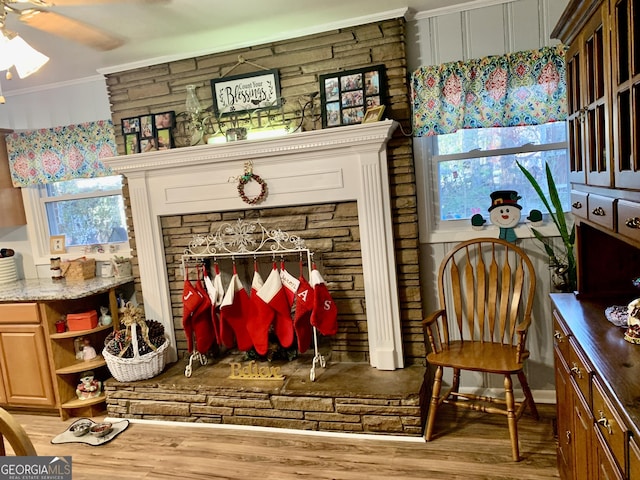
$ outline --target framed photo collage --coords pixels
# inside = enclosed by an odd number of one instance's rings
[[[385,71],[384,64],[365,68],[319,75],[322,110],[322,128],[341,126],[379,120],[387,100],[387,93]]]
[[[155,150],[166,150],[174,147],[172,129],[175,125],[175,111],[169,111],[155,114],[151,114],[127,118],[122,119],[122,131],[124,139],[125,149],[125,154],[143,153]]]

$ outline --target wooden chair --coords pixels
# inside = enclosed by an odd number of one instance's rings
[[[0,456],[6,456],[6,451],[4,442],[5,438],[9,442],[16,456],[37,456],[36,451],[26,432],[20,423],[18,423],[12,415],[4,409],[0,408]]]
[[[511,243],[495,238],[481,238],[460,243],[447,254],[440,266],[438,280],[439,309],[423,320],[428,363],[436,368],[429,411],[425,431],[426,442],[432,439],[438,408],[443,402],[478,411],[507,415],[513,459],[519,461],[517,422],[528,405],[533,417],[538,420],[538,413],[523,368],[529,352],[524,348],[530,321],[536,282],[535,272],[531,261],[523,250]],[[504,399],[459,392],[461,370],[503,375],[505,395]],[[525,397],[522,402],[515,402],[511,377],[517,375]],[[452,368],[453,373],[452,386],[441,394],[444,367]]]

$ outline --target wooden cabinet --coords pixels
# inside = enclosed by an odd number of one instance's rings
[[[640,0],[618,0],[611,1],[612,43],[613,59],[612,63],[613,73],[612,103],[614,115],[614,127],[616,133],[614,137],[615,153],[615,185],[619,188],[640,188],[640,121],[637,117],[640,112],[640,30],[638,30],[638,18],[640,14]]]
[[[584,15],[590,16],[579,31],[565,34],[573,35],[567,55],[568,113],[570,173],[570,181],[577,183],[608,186],[612,183],[609,165],[610,129],[609,94],[610,90],[610,49],[608,31],[608,2],[602,2],[598,7],[583,11]]]
[[[26,224],[26,217],[20,188],[15,188],[12,183],[8,160],[8,154],[5,140],[6,134],[11,133],[13,130],[0,129],[0,227],[14,226]]]
[[[607,321],[603,313],[607,304],[601,301],[581,300],[572,294],[552,294],[552,309],[554,313],[554,349],[556,365],[556,375],[558,442],[558,465],[561,478],[565,480],[614,479],[640,479],[640,450],[637,445],[640,438],[640,405],[637,401],[640,395],[640,386],[637,381],[640,376],[640,346],[623,341],[624,330]],[[559,338],[565,339],[566,353],[559,345]],[[573,357],[579,360],[573,367]]]
[[[95,416],[104,410],[104,403],[106,399],[104,392],[96,397],[88,399],[79,399],[75,392],[83,372],[91,371],[98,380],[103,381],[111,377],[101,352],[105,339],[112,330],[118,327],[118,311],[114,287],[105,292],[91,295],[78,299],[42,302],[39,306],[41,314],[48,332],[50,351],[50,363],[59,400],[58,408],[61,417],[65,419],[71,416]],[[55,323],[67,314],[98,310],[100,306],[108,306],[114,323],[106,326],[99,325],[95,328],[89,330],[56,332]],[[87,338],[98,354],[96,358],[89,360],[80,359],[76,358],[76,349],[73,342]]]
[[[54,407],[56,402],[49,365],[45,334],[35,302],[23,304],[6,304],[0,305],[0,371],[2,375],[2,403],[9,406],[28,407]]]

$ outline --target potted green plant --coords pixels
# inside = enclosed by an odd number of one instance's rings
[[[546,178],[549,194],[548,199],[537,180],[523,165],[516,161],[517,165],[536,191],[558,231],[562,241],[562,247],[558,248],[557,243],[553,243],[552,239],[543,235],[538,229],[531,228],[534,235],[543,245],[544,249],[550,260],[550,266],[553,270],[553,283],[559,290],[570,292],[575,291],[577,287],[577,280],[576,263],[574,254],[575,236],[575,223],[569,228],[566,221],[557,188],[548,163],[545,163]]]

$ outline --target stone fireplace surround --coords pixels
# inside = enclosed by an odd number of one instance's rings
[[[142,293],[146,316],[162,321],[171,343],[168,362],[177,361],[176,340],[172,322],[171,303],[167,275],[160,217],[170,215],[276,207],[357,200],[360,229],[370,365],[381,370],[392,370],[404,367],[387,164],[386,144],[397,126],[396,122],[389,120],[374,123],[299,133],[273,139],[235,142],[221,145],[206,145],[116,157],[104,160],[105,164],[127,177],[136,239]],[[252,161],[254,171],[268,183],[269,193],[265,201],[254,207],[243,202],[238,195],[235,183],[228,180],[242,174],[246,161]]]

